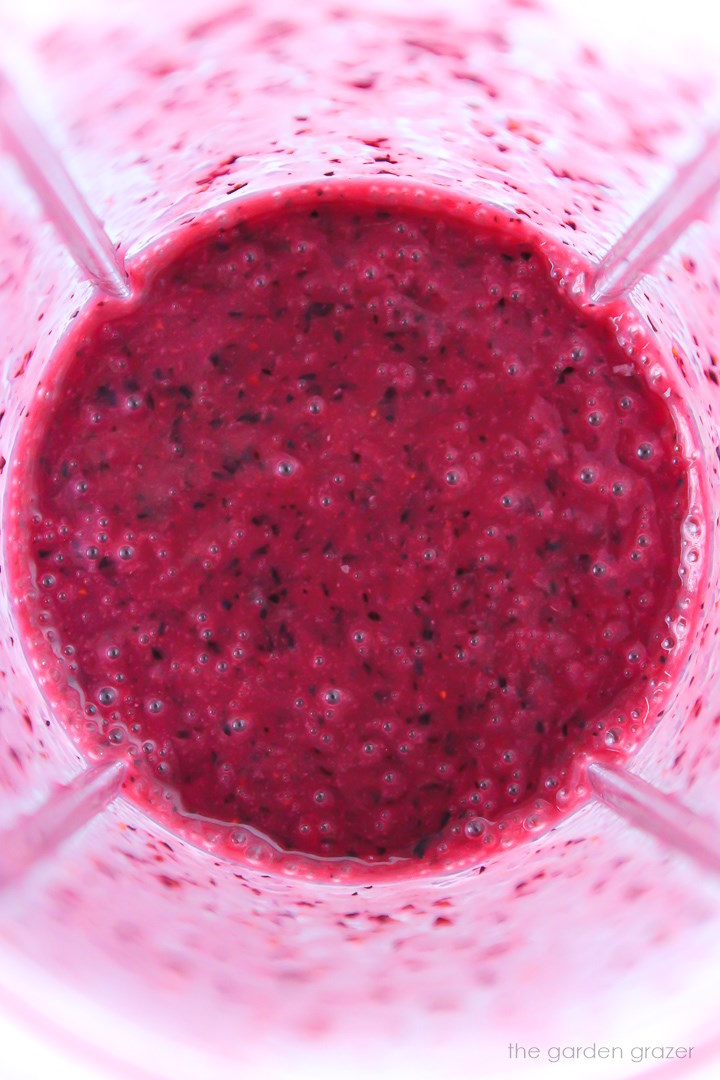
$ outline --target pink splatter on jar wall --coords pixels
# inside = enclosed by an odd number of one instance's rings
[[[425,880],[328,886],[230,860],[209,828],[201,851],[120,798],[7,902],[2,925],[2,983],[47,1023],[130,1067],[176,1077],[231,1075],[254,1067],[269,1076],[304,1070],[395,1073],[409,1059],[418,1077],[477,1067],[508,1068],[507,1043],[711,1044],[716,1023],[718,913],[694,870],[590,804],[545,836],[493,858],[485,868]],[[141,18],[111,14],[25,43],[51,105],[65,158],[128,260],[142,267],[143,251],[246,197],[332,180],[374,180],[391,192],[410,183],[490,204],[518,217],[555,253],[557,277],[570,288],[587,264],[597,260],[691,143],[687,128],[700,125],[709,95],[702,79],[613,70],[535,5],[497,3],[449,19],[402,10],[364,13],[322,3],[298,12],[282,2],[236,8],[161,5]],[[7,461],[53,347],[90,294],[4,159],[0,271],[3,402],[0,461]],[[649,334],[663,354],[697,426],[703,474],[714,497],[718,486],[716,339],[718,235],[712,226],[693,230],[633,294],[636,311],[617,305],[616,332],[629,345]],[[674,699],[633,762],[634,771],[710,813],[719,761],[717,565],[712,561],[699,619]],[[79,770],[82,760],[45,704],[18,641],[2,574],[0,822],[9,822]]]

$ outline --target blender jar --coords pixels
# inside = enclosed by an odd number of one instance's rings
[[[224,858],[210,828],[202,850],[150,819],[138,806],[120,797],[5,898],[0,931],[0,984],[39,1026],[141,1075],[174,1077],[314,1074],[392,1075],[409,1066],[419,1078],[475,1068],[499,1074],[517,1069],[507,1046],[622,1045],[621,1074],[655,1069],[658,1060],[631,1058],[631,1048],[694,1044],[695,1058],[715,1052],[720,917],[715,897],[695,869],[591,803],[546,834],[462,873],[388,883],[325,885]],[[92,205],[133,267],[201,215],[217,216],[253,194],[347,179],[373,181],[389,192],[411,185],[451,192],[523,218],[555,258],[554,271],[568,289],[609,246],[689,148],[710,106],[704,78],[618,70],[578,43],[554,15],[526,3],[493,3],[447,16],[404,4],[371,11],[318,2],[301,10],[270,0],[262,5],[126,4],[122,14],[107,6],[50,33],[20,33],[15,74]],[[1,498],[19,426],[32,421],[32,404],[54,346],[92,295],[7,159],[3,159],[0,243]],[[716,416],[720,239],[715,226],[693,228],[654,274],[611,310],[620,336],[631,342],[649,333],[668,361],[663,377],[681,390],[696,425],[704,480],[714,500],[720,480]],[[718,673],[718,566],[712,557],[684,671],[664,715],[631,764],[635,772],[710,814],[720,761]],[[0,824],[8,825],[79,771],[84,763],[52,712],[52,682],[40,686],[22,651],[4,572],[0,577]],[[606,1074],[606,1061],[583,1061],[584,1075]]]

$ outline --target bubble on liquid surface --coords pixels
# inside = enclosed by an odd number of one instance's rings
[[[482,836],[486,830],[486,822],[481,818],[473,818],[466,822],[464,828],[465,835],[471,839],[476,839]]]

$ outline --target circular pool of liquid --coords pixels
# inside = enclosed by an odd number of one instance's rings
[[[594,756],[630,754],[648,729],[650,699],[667,686],[677,645],[672,628],[682,594],[681,537],[687,523],[689,447],[682,445],[672,406],[650,388],[641,360],[619,342],[610,318],[568,296],[555,279],[547,250],[519,221],[483,206],[417,190],[384,200],[377,185],[345,184],[242,200],[223,222],[188,229],[146,266],[145,277],[129,304],[96,303],[74,322],[57,351],[45,393],[23,430],[13,461],[9,555],[26,649],[35,665],[53,668],[67,728],[90,757],[127,759],[126,795],[192,832],[194,821],[238,826],[232,837],[265,837],[280,850],[319,858],[385,864],[479,860],[548,826],[587,795],[578,766]]]

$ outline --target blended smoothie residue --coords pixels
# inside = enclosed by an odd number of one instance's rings
[[[518,838],[573,805],[572,761],[635,745],[674,644],[672,626],[683,586],[679,571],[682,526],[688,512],[688,464],[671,411],[617,341],[611,321],[568,300],[551,276],[547,259],[515,222],[410,198],[389,204],[328,188],[239,204],[225,227],[194,229],[154,266],[140,298],[125,308],[96,306],[68,332],[55,358],[48,391],[34,406],[13,460],[10,559],[26,650],[63,700],[63,721],[90,756],[124,755],[131,764],[126,793],[148,808],[251,826],[284,849],[329,857],[447,859],[490,848],[503,835]]]

